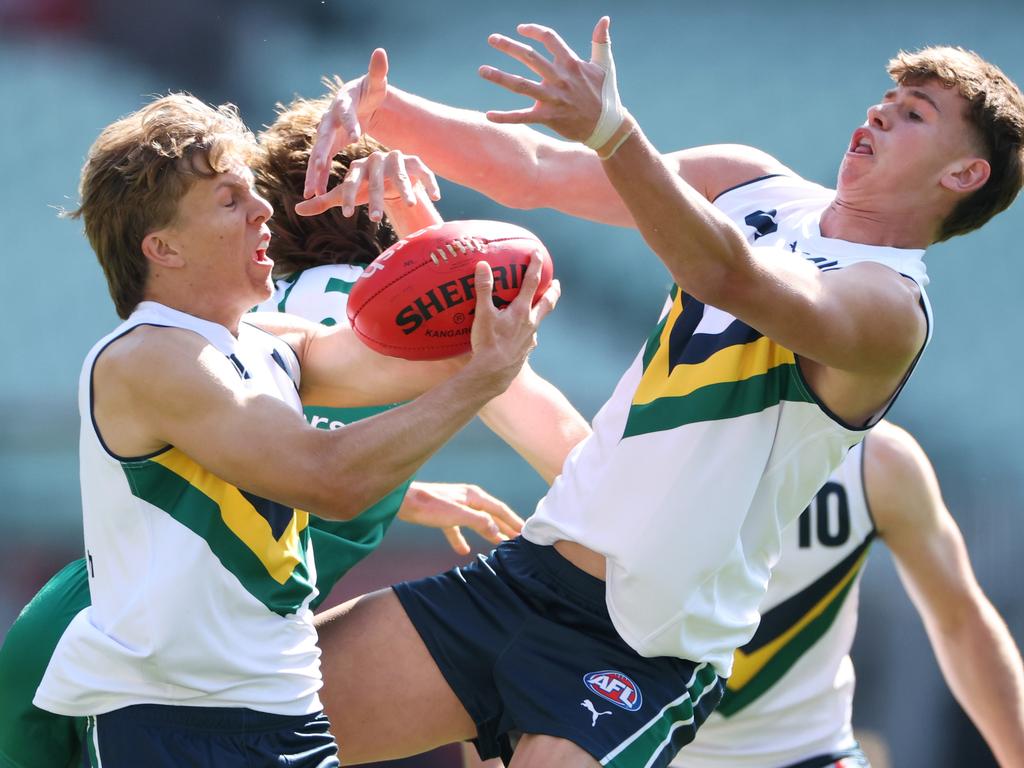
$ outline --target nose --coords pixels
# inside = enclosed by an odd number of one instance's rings
[[[253,204],[251,216],[252,223],[259,225],[270,219],[273,214],[273,208],[269,202],[260,195],[253,193]]]
[[[877,104],[868,108],[867,113],[867,124],[872,127],[878,128],[884,130],[889,127],[889,122],[888,105],[884,104]]]

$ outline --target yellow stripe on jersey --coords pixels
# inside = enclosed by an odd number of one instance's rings
[[[309,515],[306,511],[295,510],[290,522],[279,538],[274,537],[270,524],[236,488],[203,468],[178,449],[173,448],[149,460],[170,470],[213,501],[219,508],[223,522],[257,557],[275,581],[283,585],[302,561],[299,533],[307,527]]]
[[[811,622],[825,612],[856,576],[868,554],[867,547],[845,576],[791,627],[771,642],[748,654],[740,650],[735,651],[733,671],[727,682],[727,689],[732,690],[739,690],[758,674],[772,658],[799,634]]]
[[[647,366],[633,398],[633,405],[645,405],[665,397],[683,397],[705,386],[722,383],[744,381],[780,366],[795,363],[795,357],[791,351],[763,336],[752,342],[728,346],[714,353],[700,363],[674,363],[670,358],[670,335],[683,310],[681,291],[673,302],[660,336],[657,350]]]

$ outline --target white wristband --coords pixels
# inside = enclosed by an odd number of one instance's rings
[[[620,127],[627,114],[622,106],[617,89],[616,74],[610,43],[592,42],[592,53],[591,62],[602,68],[606,72],[602,88],[602,110],[591,136],[582,143],[595,150],[606,144]]]

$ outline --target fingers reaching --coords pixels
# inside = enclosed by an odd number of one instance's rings
[[[331,159],[344,147],[359,140],[368,121],[386,96],[387,86],[388,60],[384,49],[377,49],[372,53],[367,74],[345,84],[335,95],[330,107],[321,120],[311,152],[304,185],[303,197],[309,199],[325,193],[330,172]]]
[[[469,528],[490,543],[495,544],[518,535],[523,525],[522,519],[503,502],[475,485],[458,483],[426,483],[417,481],[412,484],[397,515],[403,520],[424,526],[440,528],[452,548],[460,554],[469,554],[470,547],[461,529]]]
[[[367,205],[370,218],[374,221],[381,221],[386,203],[401,199],[408,207],[417,204],[416,188],[421,185],[431,200],[440,199],[440,191],[435,175],[418,157],[406,155],[396,150],[386,151],[377,151],[366,157],[352,161],[342,182],[329,191],[298,203],[295,208],[298,214],[307,216],[322,213],[330,208],[340,206],[345,217],[353,215],[357,206]]]
[[[550,62],[528,45],[499,34],[491,34],[488,39],[489,44],[496,49],[516,59],[543,78],[550,79],[557,76],[557,72]]]
[[[570,48],[556,31],[546,26],[530,23],[517,25],[519,34],[542,43],[545,47],[556,59],[568,60],[579,59],[574,51]]]

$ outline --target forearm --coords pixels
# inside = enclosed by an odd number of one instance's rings
[[[725,309],[722,292],[736,288],[737,281],[751,273],[753,267],[746,241],[730,220],[705,199],[703,195],[680,178],[637,127],[629,138],[603,165],[608,178],[628,209],[645,241],[666,265],[676,281],[684,290],[702,300]]]
[[[550,137],[526,126],[501,125],[488,121],[483,113],[445,105],[405,92],[389,84],[386,99],[373,115],[368,132],[387,145],[421,157],[437,175],[475,190],[508,207],[523,209],[550,208],[596,221],[625,226],[632,226],[627,212],[602,171],[599,162],[592,152],[577,144]]]
[[[979,601],[961,616],[955,625],[925,624],[944,676],[953,694],[981,733],[1002,766],[1024,765],[1024,676],[1020,654],[1005,624],[987,599],[980,597]]]
[[[525,368],[508,389],[485,406],[479,413],[484,423],[523,457],[549,485],[560,473],[566,457],[573,448],[590,434],[590,427],[582,416],[556,387],[529,369]]]
[[[484,404],[503,388],[495,374],[481,374],[470,366],[407,404],[331,432],[319,431],[315,460],[324,483],[310,490],[312,497],[305,508],[312,513],[329,519],[349,519],[377,501],[415,473],[425,461],[470,421]]]

